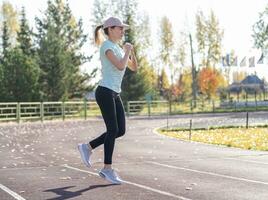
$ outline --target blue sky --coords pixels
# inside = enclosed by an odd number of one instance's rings
[[[138,0],[139,2],[140,10],[143,10],[149,14],[151,22],[151,26],[153,38],[153,49],[156,49],[158,41],[157,35],[159,30],[158,24],[163,15],[166,15],[172,22],[175,35],[186,28],[189,30],[194,31],[194,17],[197,10],[199,9],[203,10],[206,15],[212,8],[219,20],[221,28],[224,28],[223,52],[229,52],[232,48],[241,57],[253,55],[259,56],[259,51],[253,49],[252,26],[258,19],[259,13],[263,11],[268,2],[267,0],[226,0],[222,1],[216,0],[189,0],[185,1],[167,0]],[[84,22],[85,32],[91,34],[90,24],[91,12],[93,5],[93,0],[69,0],[69,3],[74,15],[78,18],[82,18]],[[40,16],[41,12],[46,9],[46,0],[9,0],[16,8],[20,9],[20,7],[24,5],[26,9],[27,18],[30,20],[32,27],[34,24],[34,16]],[[268,67],[260,66],[252,69],[248,68],[247,70],[254,73],[255,69],[261,76],[268,78]],[[85,48],[90,48],[89,43]],[[86,49],[85,51],[89,52],[91,51]]]

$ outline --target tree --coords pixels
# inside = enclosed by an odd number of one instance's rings
[[[239,83],[246,78],[247,74],[248,76],[247,72],[241,71],[242,72],[237,71],[239,72],[233,72],[233,82],[238,83]]]
[[[139,70],[139,74],[141,74],[141,78],[143,78],[142,82],[144,83],[142,84],[144,88],[143,91],[144,91],[141,97],[144,97],[145,94],[149,94],[151,97],[155,99],[158,98],[157,87],[157,75],[155,71],[154,70],[153,66],[150,65],[147,59],[145,59],[140,62],[140,66],[142,66]]]
[[[201,93],[207,96],[208,99],[210,99],[217,94],[216,93],[216,92],[220,85],[224,84],[224,79],[223,77],[217,70],[210,67],[206,67],[202,69],[201,70],[198,75],[198,82]]]
[[[56,101],[61,100],[65,100],[76,97],[81,98],[85,92],[89,89],[86,82],[88,80],[88,76],[80,72],[80,66],[87,61],[87,57],[80,51],[86,41],[86,36],[83,32],[83,24],[81,19],[77,22],[72,14],[68,4],[65,4],[63,0],[55,0],[53,2],[48,0],[48,7],[45,13],[44,19],[36,18],[38,32],[37,36],[39,63],[42,72],[40,77],[40,81],[42,92],[42,99],[47,100],[52,100]]]
[[[237,57],[234,49],[232,49],[229,55],[229,64],[232,66],[236,64],[237,66]]]
[[[3,27],[2,42],[2,59],[1,57],[2,61],[4,59],[7,52],[10,47],[11,49],[10,36],[8,30],[7,22],[5,20],[3,23]]]
[[[206,66],[208,66],[210,65],[214,67],[221,59],[221,50],[222,46],[221,44],[223,36],[223,32],[220,28],[219,26],[219,22],[215,15],[213,11],[211,11],[208,22],[207,27],[208,25],[208,41],[209,41],[207,53],[207,62]]]
[[[156,89],[156,84],[155,80],[156,75],[152,67],[149,63],[145,54],[145,50],[148,48],[149,42],[149,31],[148,24],[142,24],[149,18],[143,19],[145,20],[138,21],[139,17],[134,13],[137,9],[137,1],[126,1],[125,11],[123,14],[126,23],[130,25],[130,29],[126,31],[125,38],[125,42],[129,42],[134,45],[135,52],[139,68],[137,72],[133,72],[127,68],[122,82],[122,97],[124,101],[137,100],[144,99],[144,96],[147,94],[154,96]],[[143,28],[143,30],[140,29]],[[143,33],[143,35],[140,34]]]
[[[161,46],[160,53],[160,57],[164,66],[168,68],[169,70],[170,75],[171,79],[171,87],[174,83],[174,78],[175,70],[174,65],[172,60],[174,48],[174,38],[173,34],[172,25],[168,18],[165,16],[163,17],[162,18],[160,24],[160,42]],[[172,96],[171,89],[172,88],[169,88],[168,95],[164,95],[170,100],[171,98],[171,94]],[[160,94],[167,89],[164,88],[160,88]],[[159,85],[162,86],[164,85]]]
[[[22,50],[24,54],[30,56],[34,56],[34,49],[32,39],[33,34],[32,31],[29,26],[27,21],[25,12],[25,8],[23,7],[21,12],[20,29],[17,35],[17,41],[19,44],[20,49]]]
[[[198,50],[201,54],[202,58],[202,65],[205,65],[205,60],[206,54],[205,54],[207,43],[207,24],[206,19],[202,11],[200,9],[196,15],[196,37],[198,45]]]
[[[268,20],[267,22],[268,14],[268,5],[267,5],[262,13],[259,14],[259,19],[253,26],[253,35],[252,35],[254,39],[254,44],[256,48],[260,48],[267,56],[268,52]]]
[[[2,62],[0,62],[0,101],[4,101],[5,94],[5,90],[4,92],[5,89],[4,80],[4,67]]]
[[[193,71],[189,68],[185,68],[187,69],[183,70],[175,86],[177,91],[175,91],[178,97],[179,95],[180,97],[181,101],[186,100],[191,96],[192,92],[192,76],[191,71]]]
[[[33,39],[33,35],[32,31],[29,26],[26,16],[24,7],[23,6],[21,13],[20,28],[17,34],[17,48],[13,50],[19,55],[17,56],[22,58],[14,61],[15,67],[20,68],[21,74],[19,74],[19,77],[15,77],[22,83],[18,85],[21,95],[17,96],[17,101],[40,101],[39,90],[40,90],[38,81],[40,74],[40,68],[38,64],[37,54],[34,49]]]
[[[100,0],[94,0],[92,12],[92,16],[95,16],[91,19],[92,25],[92,29],[94,30],[96,26],[100,25],[104,22],[102,21],[107,18],[107,12],[109,7],[108,6],[107,2]]]
[[[186,59],[187,55],[186,50],[188,43],[187,38],[187,34],[183,32],[180,32],[179,37],[179,41],[177,45],[175,46],[174,61],[175,66],[179,66],[174,69],[174,75],[176,75],[178,71],[179,72],[179,76],[178,80],[173,83],[171,87],[171,92],[174,97],[177,97],[182,95],[181,79],[182,73],[182,69],[185,67],[186,63]]]
[[[8,29],[8,33],[10,37],[10,41],[12,45],[15,45],[16,38],[16,34],[19,30],[18,13],[13,7],[12,4],[7,1],[3,1],[0,12],[0,34],[3,34],[2,30],[4,30],[3,23],[4,22],[6,22]]]
[[[186,59],[187,55],[186,50],[188,43],[187,37],[188,38],[187,34],[186,34],[182,32],[180,34],[180,40],[178,45],[177,54],[176,56],[175,54],[175,61],[180,63],[179,64],[182,66],[180,67],[184,67],[186,62]]]
[[[21,48],[16,47],[8,52],[7,58],[4,64],[6,67],[5,73],[5,77],[7,93],[5,100],[14,102],[15,101],[34,101],[39,100],[38,93],[38,83],[39,71],[39,67],[36,61],[29,56],[25,55]]]
[[[171,84],[173,83],[174,75],[174,67],[172,61],[172,56],[174,48],[174,38],[173,34],[172,25],[168,18],[165,16],[164,16],[161,21],[161,26],[160,24],[161,31],[160,33],[161,51],[160,55],[163,63],[165,67],[166,66],[169,67],[171,76]]]
[[[152,90],[156,87],[154,81],[151,77],[155,77],[154,71],[150,65],[146,57],[146,48],[148,48],[150,39],[149,18],[147,15],[141,15],[137,12],[138,8],[138,4],[136,0],[121,0],[103,1],[95,0],[94,3],[93,13],[94,17],[93,22],[94,28],[102,23],[107,18],[111,16],[116,16],[122,19],[127,25],[129,23],[130,29],[126,31],[124,41],[121,42],[129,42],[134,45],[135,52],[136,54],[139,67],[138,72],[133,72],[127,68],[122,83],[122,92],[121,94],[123,101],[136,100],[144,98],[145,94],[150,93],[154,93]]]
[[[202,65],[207,67],[210,66],[214,67],[220,60],[221,58],[221,50],[222,46],[221,44],[223,36],[223,30],[221,30],[219,26],[219,22],[215,15],[213,11],[211,9],[210,15],[208,19],[206,19],[202,11],[198,11],[196,15],[196,36],[198,44],[198,50],[202,57]]]
[[[20,30],[17,34],[17,40],[15,48],[8,48],[5,52],[5,58],[3,61],[3,65],[5,66],[4,75],[4,86],[6,91],[3,99],[6,101],[34,101],[39,100],[38,81],[40,71],[33,49],[32,41],[31,36],[31,32],[27,22],[24,9],[22,9],[22,16],[20,22]]]
[[[7,96],[7,89],[6,87],[8,83],[5,78],[7,66],[4,64],[7,62],[8,52],[9,51],[11,47],[9,33],[8,34],[8,29],[6,21],[3,21],[3,27],[2,42],[2,50],[0,60],[0,97],[1,101],[5,101],[5,100]]]
[[[160,90],[160,95],[165,97],[168,98],[169,98],[169,92],[170,86],[167,74],[164,68],[162,68],[161,74],[159,78],[159,87],[158,87]]]
[[[5,89],[4,86],[4,67],[2,62],[0,62],[0,98],[1,100],[0,101],[3,101],[4,96],[5,98],[4,89]]]

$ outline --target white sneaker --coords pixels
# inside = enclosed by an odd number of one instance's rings
[[[81,158],[83,162],[87,167],[91,167],[92,164],[91,163],[90,157],[91,157],[92,152],[89,148],[87,144],[78,144],[78,149],[80,153],[81,157]]]
[[[112,169],[101,169],[99,173],[100,176],[110,182],[114,184],[118,184],[118,185],[122,183],[122,180],[121,179],[116,172]]]

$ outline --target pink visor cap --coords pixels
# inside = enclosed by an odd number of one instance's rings
[[[126,29],[130,28],[129,27],[129,25],[122,23],[123,22],[119,19],[115,17],[111,17],[106,20],[105,21],[103,25],[103,29],[114,26],[123,27]]]

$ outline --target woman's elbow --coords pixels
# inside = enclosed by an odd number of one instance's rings
[[[125,69],[125,65],[119,64],[115,66],[117,67],[116,68],[121,71],[123,71]]]

